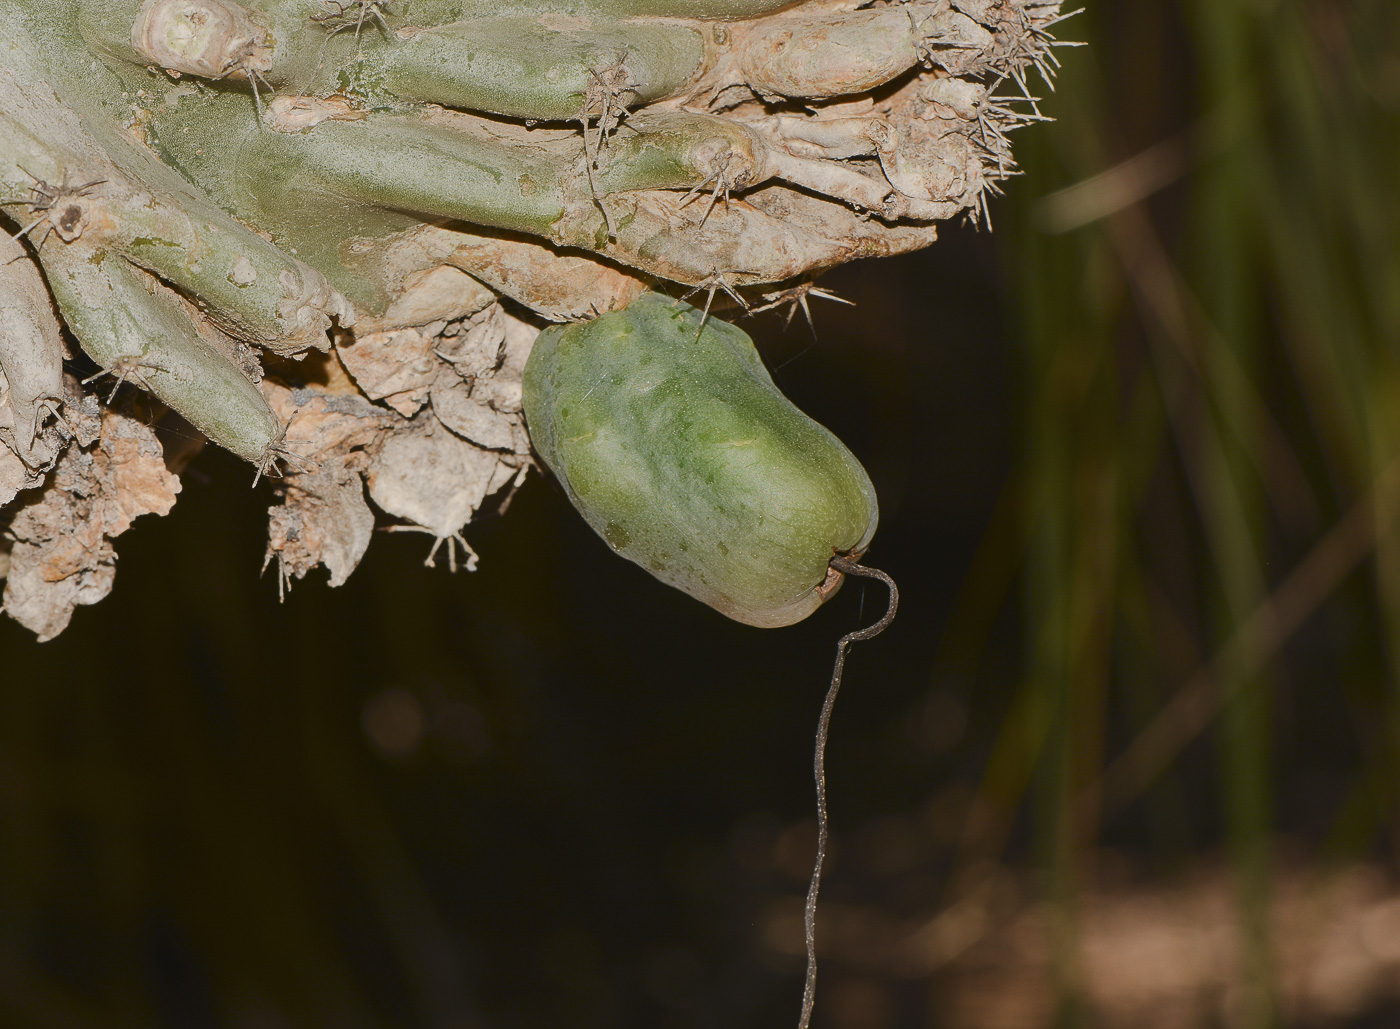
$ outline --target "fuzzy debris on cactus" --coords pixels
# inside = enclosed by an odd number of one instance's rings
[[[1052,80],[1059,0],[60,0],[7,0],[0,8],[0,205],[0,418],[0,560],[5,612],[47,640],[112,586],[112,538],[140,513],[169,511],[192,448],[166,454],[152,426],[174,415],[278,482],[267,553],[284,587],[320,564],[339,585],[361,559],[377,521],[427,533],[428,562],[476,564],[462,531],[485,502],[520,482],[533,461],[521,413],[521,371],[539,328],[619,309],[650,289],[753,305],[806,301],[820,272],[852,260],[924,248],[949,217],[988,222],[988,198],[1014,170],[1009,133],[1042,118],[1030,79]]]

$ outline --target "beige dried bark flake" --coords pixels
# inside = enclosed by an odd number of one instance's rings
[[[533,325],[506,312],[498,304],[461,324],[457,335],[444,338],[437,352],[444,360],[431,389],[432,410],[438,421],[458,436],[486,449],[513,452],[528,458],[529,446],[521,413],[523,368],[539,330]]]
[[[15,452],[5,446],[0,446],[0,507],[7,505],[23,490],[33,488],[42,482],[43,476],[37,471],[28,467]],[[0,418],[5,413],[0,409]]]
[[[271,510],[267,562],[276,558],[283,587],[324,564],[332,586],[342,584],[363,556],[374,530],[374,517],[364,497],[402,523],[388,528],[421,531],[433,537],[427,563],[431,564],[446,541],[449,563],[455,570],[459,546],[470,569],[477,560],[460,533],[488,497],[522,478],[530,462],[520,400],[522,371],[538,329],[495,304],[452,322],[364,334],[354,342],[338,342],[336,351],[361,392],[387,406],[371,403],[365,396],[286,387],[270,380],[262,386],[275,413],[287,423],[286,442],[294,458],[281,487],[284,502]],[[431,396],[432,410],[421,409]]]
[[[275,378],[263,379],[261,389],[285,429],[286,471],[278,486],[282,501],[270,510],[266,564],[275,560],[282,589],[323,565],[332,586],[343,584],[367,551],[377,520],[368,500],[401,523],[390,528],[420,530],[433,537],[428,564],[447,542],[449,565],[456,569],[459,547],[469,569],[477,562],[461,531],[489,497],[521,481],[532,461],[521,409],[521,375],[539,328],[496,305],[452,321],[363,334],[358,341],[340,341],[335,352],[346,369],[322,387],[292,388]],[[54,450],[62,454],[47,476],[0,447],[0,502],[13,501],[19,488],[42,487],[26,505],[14,507],[3,550],[8,575],[4,597],[7,612],[46,641],[64,630],[78,605],[95,603],[111,592],[116,556],[110,542],[143,513],[168,513],[180,488],[151,429],[123,406],[105,408],[73,378],[65,377],[62,434],[51,428]]]
[[[276,557],[282,589],[289,587],[293,579],[303,578],[316,567],[324,565],[329,572],[329,586],[341,586],[358,565],[369,545],[375,524],[374,515],[365,501],[363,484],[359,473],[345,466],[331,463],[311,473],[296,476],[285,486],[284,503],[269,510],[269,538],[266,563]]]
[[[432,335],[415,328],[406,328],[392,331],[369,333],[355,339],[353,343],[336,346],[340,359],[365,394],[371,399],[382,400],[405,417],[411,417],[426,403],[436,370]]]
[[[297,462],[282,483],[283,503],[269,510],[269,542],[263,567],[276,558],[282,591],[320,565],[327,567],[331,587],[343,584],[362,558],[373,535],[374,516],[365,500],[361,475],[395,417],[356,394],[330,394],[308,389],[293,389],[268,380],[262,388],[277,416],[287,424],[287,440]]]
[[[371,463],[365,479],[372,499],[384,512],[402,519],[435,538],[426,562],[431,565],[442,543],[447,542],[450,565],[456,566],[455,546],[460,544],[467,555],[467,569],[474,569],[476,558],[460,533],[499,480],[500,455],[482,449],[444,429],[433,417],[425,413],[389,436]]]
[[[109,540],[125,532],[142,513],[168,514],[180,489],[179,478],[166,469],[159,440],[147,425],[117,408],[102,412],[99,437],[90,449],[71,444],[58,460],[45,490],[16,511],[7,531],[11,544],[4,596],[5,612],[35,633],[41,642],[53,638],[66,627],[76,606],[95,603],[110,593],[114,578],[115,553]]]
[[[440,422],[453,433],[487,450],[514,450],[516,436],[514,426],[520,421],[519,416],[504,413],[473,397],[470,385],[450,369],[442,369],[435,380],[430,394],[433,413]]]
[[[601,259],[572,254],[543,242],[458,231],[451,233],[455,246],[447,260],[466,269],[496,290],[553,322],[582,320],[625,307],[649,288],[643,278]]]
[[[470,381],[494,374],[504,361],[507,323],[505,313],[500,304],[493,304],[485,309],[453,325],[445,326],[435,348],[435,354],[452,367],[460,378]]]

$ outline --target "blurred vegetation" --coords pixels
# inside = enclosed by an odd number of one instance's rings
[[[859,305],[819,311],[820,340],[766,318],[751,323],[783,389],[865,459],[883,499],[873,559],[900,579],[906,600],[891,632],[852,655],[829,756],[835,836],[816,1024],[844,1029],[1069,1025],[1395,1025],[1400,996],[1375,991],[1329,1009],[1300,1003],[1288,898],[1362,869],[1383,908],[1400,858],[1400,535],[1400,9],[1390,0],[1140,0],[1095,5],[1062,26],[1064,72],[1039,104],[1057,123],[1025,128],[993,235],[956,228],[927,253],[836,273],[826,282]],[[279,607],[273,582],[258,579],[266,503],[232,460],[207,452],[188,473],[176,513],[123,536],[116,593],[47,646],[0,624],[0,1024],[7,1026],[759,1026],[795,1019],[802,965],[792,933],[811,854],[810,741],[835,639],[884,601],[852,588],[802,626],[770,634],[731,624],[611,557],[545,479],[527,483],[505,515],[473,529],[482,571],[455,578],[419,567],[417,540],[383,536],[346,587],[301,586]],[[1115,1022],[1089,945],[1108,893],[1185,888],[1219,854],[1239,989],[1172,1023],[1162,1002]],[[1167,962],[1139,961],[1138,979],[1170,981]],[[1038,945],[1042,977],[1016,971]]]
[[[1210,804],[1228,854],[1242,920],[1245,997],[1236,1012],[1239,1025],[1272,1026],[1279,1018],[1268,909],[1275,833],[1297,828],[1289,774],[1335,731],[1351,745],[1333,770],[1346,784],[1315,840],[1332,860],[1368,856],[1396,826],[1398,609],[1396,547],[1400,310],[1400,209],[1394,187],[1400,128],[1400,10],[1387,3],[1196,0],[1180,4],[1096,5],[1074,26],[1099,44],[1070,62],[1054,110],[1062,121],[1020,152],[1034,180],[1078,183],[1053,194],[1020,190],[1017,265],[1029,363],[1025,464],[1015,475],[1021,518],[997,546],[1026,545],[1027,654],[1022,689],[983,793],[1005,821],[1034,767],[1039,850],[1061,911],[1062,997],[1072,1012],[1077,991],[1072,945],[1074,897],[1092,877],[1091,854],[1125,811],[1156,833],[1158,857],[1189,852],[1186,810]],[[1207,789],[1186,782],[1175,760],[1208,727],[1214,762]]]

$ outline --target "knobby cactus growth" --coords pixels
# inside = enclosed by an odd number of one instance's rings
[[[162,453],[159,422],[176,417],[280,482],[267,552],[285,586],[322,564],[337,585],[356,567],[377,520],[365,496],[398,526],[432,536],[429,559],[476,561],[461,532],[486,499],[522,479],[532,460],[521,413],[521,368],[542,325],[595,318],[657,288],[710,304],[718,292],[741,306],[806,302],[817,274],[854,258],[899,254],[931,244],[942,219],[988,220],[987,199],[1015,169],[1008,133],[1041,117],[1029,75],[1052,78],[1058,0],[256,0],[5,0],[0,6],[0,202],[12,236],[0,258],[0,550],[5,611],[47,640],[111,588],[114,538],[139,514],[170,510],[184,454]]]

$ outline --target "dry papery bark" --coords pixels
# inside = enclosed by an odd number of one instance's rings
[[[988,199],[1015,170],[1009,133],[1043,119],[1029,76],[1049,82],[1056,62],[1050,30],[1062,17],[1058,0],[572,0],[567,17],[544,0],[358,6],[323,0],[16,0],[0,9],[0,212],[12,235],[0,256],[0,566],[4,612],[46,640],[63,630],[77,605],[96,602],[112,588],[114,539],[141,513],[168,513],[193,448],[165,455],[156,428],[168,417],[250,462],[249,478],[275,478],[266,560],[283,590],[322,565],[337,586],[356,568],[377,526],[423,532],[428,564],[475,568],[463,531],[483,506],[508,496],[533,464],[521,407],[521,369],[541,328],[622,308],[650,289],[743,308],[807,304],[819,273],[853,259],[902,253],[932,244],[944,219],[989,223]]]
[[[377,522],[365,493],[381,512],[426,535],[427,562],[474,568],[477,561],[461,532],[488,498],[520,483],[532,461],[520,410],[520,373],[538,328],[515,317],[488,295],[482,309],[448,322],[342,338],[332,353],[316,359],[319,383],[298,388],[266,375],[258,385],[284,427],[293,454],[276,487],[281,501],[270,509],[266,564],[274,566],[282,589],[324,564],[332,586],[342,585],[365,553]],[[4,611],[44,642],[67,627],[76,606],[96,603],[111,592],[116,554],[110,542],[143,513],[169,514],[181,486],[152,427],[166,411],[125,390],[99,396],[65,374],[63,419],[48,426],[34,446],[58,454],[46,472],[27,465],[13,448],[0,448],[0,503],[7,526],[0,548],[0,572],[5,574]],[[0,404],[0,426],[15,421],[9,404]],[[193,456],[187,447],[171,457],[175,468]]]

